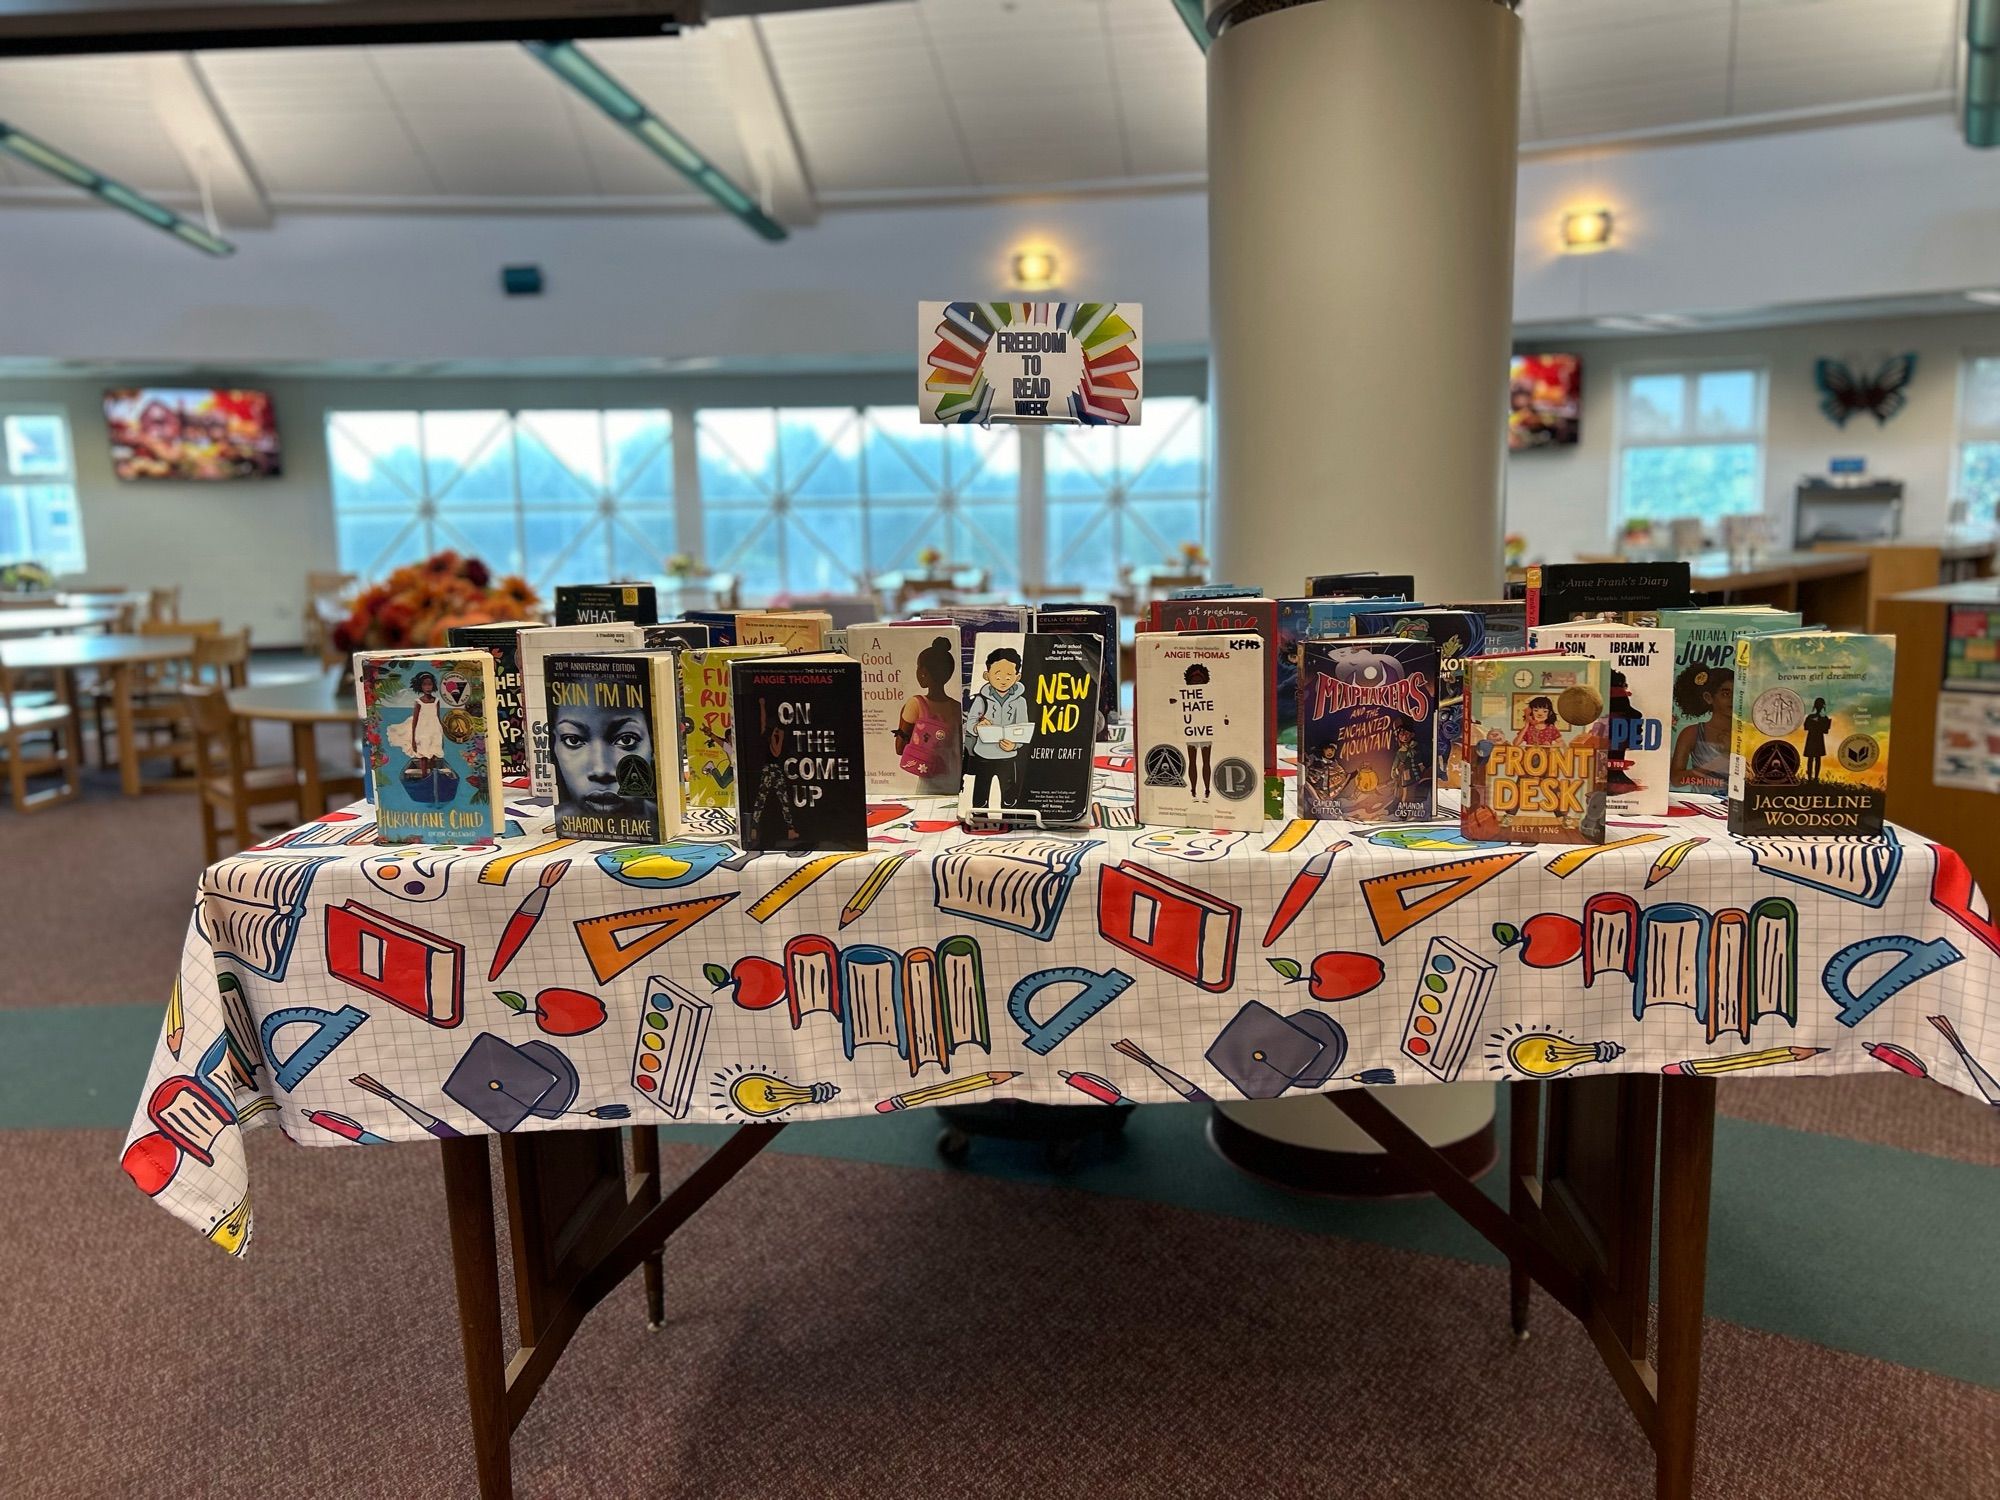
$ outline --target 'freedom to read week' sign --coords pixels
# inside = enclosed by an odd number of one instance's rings
[[[1060,423],[1136,425],[1140,419],[1142,384],[1142,318],[1139,304],[1052,302],[963,302],[919,303],[919,406],[924,423]]]

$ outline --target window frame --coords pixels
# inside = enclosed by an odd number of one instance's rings
[[[0,555],[0,566],[19,561],[32,561],[48,565],[57,576],[80,574],[88,570],[88,546],[83,523],[81,494],[77,471],[77,448],[69,411],[63,404],[43,402],[11,402],[0,405],[0,492],[18,488],[60,488],[68,491],[70,508],[75,515],[76,551],[59,559],[32,553],[15,556]],[[14,472],[4,438],[4,425],[8,419],[25,416],[53,418],[61,428],[66,466],[61,474],[27,474]]]
[[[1770,369],[1767,363],[1738,357],[1713,356],[1689,359],[1629,361],[1613,367],[1612,437],[1607,514],[1607,539],[1615,542],[1626,524],[1625,458],[1629,449],[1715,447],[1750,442],[1756,453],[1753,482],[1757,505],[1743,513],[1771,518],[1773,506],[1768,484]],[[1693,395],[1694,382],[1707,373],[1750,373],[1755,379],[1755,428],[1745,433],[1683,433],[1670,437],[1634,437],[1628,432],[1628,387],[1637,379],[1667,375],[1678,376],[1683,384],[1683,426]],[[1657,517],[1655,523],[1664,525],[1673,518]]]
[[[1974,444],[2000,444],[2000,421],[1990,428],[1975,428],[1969,423],[1968,415],[1974,366],[1985,361],[2000,365],[2000,347],[1964,349],[1960,356],[1955,396],[1953,439],[1946,485],[1947,517],[1951,502],[1961,499],[1968,500],[1967,525],[2000,525],[2000,494],[1995,494],[1992,514],[1982,517],[1971,509],[1972,496],[1960,492],[1967,448]]]

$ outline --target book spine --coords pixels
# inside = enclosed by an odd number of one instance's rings
[[[1539,564],[1526,569],[1526,589],[1525,593],[1526,623],[1530,628],[1542,622],[1541,604],[1542,572]]]
[[[1747,759],[1751,746],[1749,707],[1753,700],[1749,690],[1749,671],[1754,649],[1748,636],[1739,636],[1735,648],[1735,675],[1731,713],[1731,745],[1727,794],[1728,826],[1731,833],[1743,834],[1745,817],[1743,804],[1747,783]]]

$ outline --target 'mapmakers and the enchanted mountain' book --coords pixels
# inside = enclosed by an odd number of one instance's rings
[[[557,837],[641,844],[664,843],[679,831],[682,808],[679,651],[665,650],[595,655],[554,654],[544,663],[548,721],[556,789],[554,827]]]
[[[859,851],[868,848],[860,663],[832,652],[769,656],[734,662],[730,668],[737,743],[736,788],[739,844],[750,851]]]
[[[1303,643],[1299,687],[1299,812],[1301,817],[1362,822],[1421,821],[1435,815],[1436,723],[1439,685],[1439,652],[1435,643],[1404,638],[1368,637]]]
[[[1044,827],[1083,824],[1089,817],[1099,678],[1099,639],[1094,635],[1058,633],[982,634],[978,639],[975,688],[965,705],[960,815],[968,823],[1008,822]]]
[[[1610,695],[1609,664],[1594,657],[1524,653],[1476,658],[1467,663],[1466,757],[1467,783],[1461,806],[1461,833],[1478,841],[1597,844],[1604,842],[1608,774],[1604,720]]]
[[[384,843],[470,844],[496,836],[503,828],[499,732],[493,709],[495,682],[494,660],[485,650],[358,653],[356,663],[364,748],[375,806],[378,837]]]
[[[1728,815],[1729,830],[1736,835],[1848,836],[1881,834],[1884,824],[1895,660],[1894,636],[1803,630],[1741,637],[1737,644]]]

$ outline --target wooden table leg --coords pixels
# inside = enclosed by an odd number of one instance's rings
[[[1656,1492],[1660,1500],[1686,1500],[1693,1492],[1714,1123],[1715,1080],[1697,1077],[1663,1080],[1659,1188],[1659,1259],[1657,1339]]]
[[[443,1140],[441,1149],[471,1425],[481,1500],[511,1500],[511,1438],[488,1142],[483,1136]]]
[[[1532,1082],[1515,1082],[1509,1085],[1510,1137],[1508,1166],[1509,1212],[1517,1223],[1526,1223],[1533,1206],[1530,1182],[1538,1175],[1540,1143],[1540,1102],[1542,1085]],[[1532,1282],[1532,1274],[1524,1256],[1510,1256],[1510,1322],[1516,1339],[1527,1338]]]
[[[659,1136],[657,1128],[649,1124],[629,1129],[633,1170],[642,1177],[651,1179],[652,1188],[647,1197],[652,1205],[661,1201]],[[647,1256],[642,1265],[648,1327],[656,1331],[664,1325],[664,1293],[663,1272],[664,1246]]]
[[[118,738],[122,792],[129,797],[139,797],[142,793],[140,748],[137,742],[131,693],[132,668],[130,664],[120,663],[113,666],[115,724]]]
[[[309,721],[295,721],[291,727],[294,764],[300,781],[299,812],[302,820],[317,819],[326,813],[327,805],[321,777],[317,751],[317,726]]]

